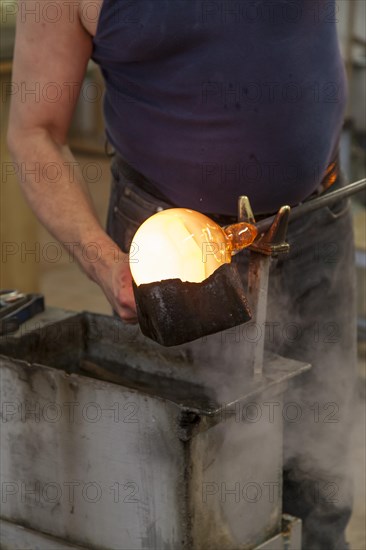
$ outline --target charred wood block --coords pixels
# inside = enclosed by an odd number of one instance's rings
[[[137,286],[133,283],[139,323],[144,335],[165,346],[171,346],[185,343],[244,323],[251,319],[251,314],[236,265],[231,263],[222,265],[209,277],[200,283],[183,282],[179,279],[171,279]]]

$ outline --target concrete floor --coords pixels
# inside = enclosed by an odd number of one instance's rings
[[[63,253],[60,261],[48,263],[42,260],[41,292],[45,295],[47,305],[78,311],[85,310],[106,314],[110,314],[111,308],[98,286],[93,283],[86,278],[75,263],[71,262],[67,254]],[[354,406],[356,422],[353,436],[352,455],[352,466],[355,482],[355,493],[354,510],[347,533],[352,550],[366,550],[366,483],[365,474],[366,470],[365,451],[366,446],[365,433],[365,393],[364,389],[360,393],[358,401]],[[97,182],[89,183],[89,187],[100,219],[104,225],[106,215],[109,192],[109,161],[97,158],[103,175]],[[361,386],[365,381],[366,346],[360,346],[360,352],[359,365]],[[356,224],[357,240],[363,239],[364,232],[364,212],[357,216],[361,221]],[[85,156],[77,158],[81,165],[85,166],[89,163],[96,163],[95,158]],[[40,229],[42,243],[55,242],[44,229]],[[321,550],[329,550],[325,548]]]

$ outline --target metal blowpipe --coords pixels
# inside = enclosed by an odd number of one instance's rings
[[[290,220],[295,220],[311,212],[332,204],[340,199],[348,197],[361,191],[366,188],[366,178],[365,178],[348,185],[344,187],[317,197],[292,208],[289,214]],[[259,221],[255,225],[259,234],[263,233],[271,226],[275,219],[275,215],[274,215]]]

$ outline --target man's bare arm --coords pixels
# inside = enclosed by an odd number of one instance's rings
[[[19,91],[12,97],[8,135],[8,144],[14,160],[21,168],[20,184],[30,205],[40,220],[57,239],[70,249],[86,274],[101,286],[116,311],[127,320],[133,319],[135,315],[129,268],[126,257],[102,229],[95,213],[87,187],[66,142],[67,134],[92,48],[92,38],[82,25],[77,12],[65,9],[71,5],[58,0],[62,17],[55,23],[41,17],[39,22],[30,12],[37,4],[37,0],[20,0],[13,68],[14,89]],[[101,252],[99,261],[89,262],[83,252],[88,243],[95,243]],[[24,1],[27,9],[22,11]],[[36,93],[26,93],[34,89]]]

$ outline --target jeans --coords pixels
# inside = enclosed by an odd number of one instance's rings
[[[343,550],[347,548],[344,532],[352,511],[352,482],[348,462],[349,438],[352,425],[352,403],[355,389],[356,371],[356,333],[355,278],[353,237],[349,200],[344,199],[329,207],[325,207],[289,224],[287,239],[290,245],[290,253],[285,257],[271,260],[267,315],[267,326],[272,328],[266,336],[266,347],[283,356],[311,363],[313,368],[293,382],[285,396],[285,402],[293,414],[302,413],[295,423],[286,417],[284,434],[283,511],[303,519],[303,550]],[[171,206],[130,182],[112,166],[113,182],[107,226],[108,234],[127,253],[134,234],[141,223],[159,209]],[[232,258],[238,265],[244,284],[248,268],[248,255],[245,251]],[[345,183],[341,176],[331,189],[341,186]]]
[[[282,330],[278,330],[269,345],[282,356],[310,362],[312,367],[287,394],[287,401],[306,405],[301,407],[302,417],[297,423],[286,422],[284,436],[284,488],[283,499],[284,511],[301,518],[303,522],[303,548],[307,550],[344,550],[346,546],[344,534],[352,510],[352,481],[348,462],[349,436],[352,425],[352,404],[354,397],[356,374],[356,321],[355,278],[353,233],[349,202],[345,199],[330,207],[326,207],[290,224],[288,234],[290,253],[285,259],[275,261],[271,274],[267,321],[276,323],[280,310]],[[341,178],[332,188],[343,185]]]

